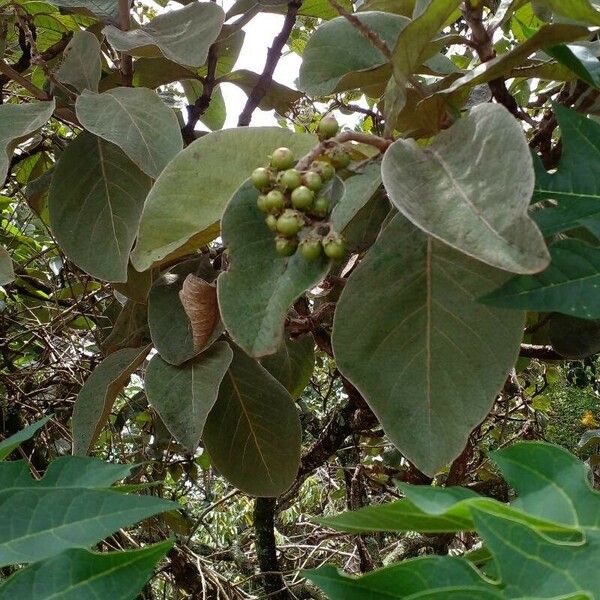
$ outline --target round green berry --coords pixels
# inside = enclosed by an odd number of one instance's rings
[[[259,167],[253,171],[251,177],[251,181],[254,186],[255,187],[260,190],[264,189],[271,184],[271,176],[269,170],[263,167]]]
[[[266,195],[262,194],[258,196],[257,201],[257,205],[259,209],[263,212],[268,213],[270,209],[269,206],[269,202]]]
[[[332,163],[336,170],[339,169],[344,169],[350,165],[351,159],[350,155],[341,147],[336,147],[331,150],[329,154]]]
[[[295,189],[294,189],[291,195],[291,202],[293,207],[298,210],[308,210],[312,206],[314,198],[314,192],[305,186],[301,186]]]
[[[283,256],[290,256],[294,254],[298,245],[296,240],[278,236],[275,241],[275,246],[277,253]]]
[[[302,177],[302,184],[312,191],[316,192],[320,190],[322,186],[322,179],[320,175],[315,171],[306,171]]]
[[[299,187],[302,183],[302,177],[300,172],[295,169],[289,169],[281,173],[279,180],[280,184],[286,189],[290,190],[294,190]]]
[[[323,182],[328,181],[333,178],[335,174],[335,170],[331,164],[327,162],[323,161],[318,161],[313,163],[312,167],[320,176]]]
[[[319,123],[317,128],[317,132],[320,139],[327,139],[333,137],[338,133],[339,129],[339,125],[337,121],[333,115],[328,115],[323,118]]]
[[[312,213],[321,218],[326,217],[329,211],[329,202],[327,197],[323,196],[320,196],[315,199],[312,209]]]
[[[283,170],[290,169],[294,165],[295,161],[293,153],[290,149],[285,147],[277,148],[271,155],[270,163],[272,167],[278,170]]]
[[[301,214],[294,210],[288,209],[277,219],[277,223],[276,227],[278,232],[285,237],[292,237],[296,235],[304,225],[304,220]]]
[[[266,217],[265,221],[267,225],[271,231],[276,232],[277,230],[277,217],[271,214],[270,214]]]
[[[306,260],[311,261],[318,259],[321,255],[322,251],[322,247],[321,240],[317,237],[310,237],[301,241],[299,247],[302,255]]]
[[[271,190],[266,196],[266,203],[268,212],[275,213],[280,212],[283,208],[285,204],[285,197],[283,193],[279,190]]]
[[[346,250],[344,240],[339,234],[331,233],[323,239],[322,243],[325,255],[331,259],[338,260],[344,257]]]

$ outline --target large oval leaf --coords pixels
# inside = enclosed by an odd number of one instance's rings
[[[95,92],[98,88],[102,73],[102,57],[100,44],[96,36],[88,31],[80,31],[75,34],[63,52],[63,60],[55,76],[62,82],[72,86],[80,92],[86,89]]]
[[[386,228],[344,288],[334,317],[333,346],[337,364],[341,371],[361,392],[379,419],[389,437],[418,468],[432,476],[461,452],[471,430],[486,416],[517,357],[524,323],[524,316],[521,312],[484,309],[476,300],[486,290],[492,289],[507,278],[507,274],[478,262],[423,234],[398,214]]]
[[[422,148],[413,140],[397,140],[386,152],[382,165],[383,182],[392,202],[407,218],[424,231],[466,254],[493,266],[516,273],[533,273],[541,271],[548,265],[549,257],[542,235],[527,213],[534,186],[534,170],[527,142],[519,124],[503,106],[492,104],[480,104],[449,129],[440,133],[430,146]],[[508,144],[511,152],[505,152]]]
[[[155,408],[168,430],[179,443],[191,452],[195,451],[199,443],[207,417],[217,399],[220,384],[232,360],[233,354],[227,342],[217,342],[195,359],[177,367],[165,362],[158,354],[153,357],[149,364],[146,372],[145,387],[149,403]]]
[[[155,91],[143,88],[130,88],[120,87],[98,94],[86,90],[76,100],[76,111],[78,119],[87,130],[119,146],[140,169],[153,178],[157,178],[160,173],[182,148],[183,144],[179,123],[174,112],[164,104]]]
[[[259,496],[277,496],[290,486],[294,480],[299,465],[301,441],[301,431],[298,413],[287,391],[257,362],[238,349],[234,347],[234,359],[221,385],[217,401],[209,416],[204,429],[203,440],[216,468],[239,489],[249,494]]]
[[[143,348],[124,348],[111,354],[97,366],[85,382],[78,395],[73,408],[72,424],[73,436],[73,454],[86,454],[100,433],[107,421],[115,400],[129,380],[134,370],[142,364],[151,347],[147,346]]]
[[[130,250],[135,239],[144,201],[151,184],[150,179],[136,167],[118,147],[89,133],[83,133],[73,140],[62,154],[55,169],[49,193],[48,204],[51,227],[62,249],[69,258],[90,275],[106,281],[127,282],[127,269]]]
[[[205,135],[182,151],[165,169],[160,175],[147,198],[142,217],[137,244],[132,254],[132,262],[138,270],[143,271],[181,246],[194,235],[206,231],[209,235],[204,244],[218,236],[218,223],[226,204],[232,195],[249,176],[253,169],[264,164],[269,154],[277,147],[288,146],[300,157],[317,144],[317,138],[308,134],[297,134],[285,129],[274,127],[244,127],[225,130]]]
[[[308,263],[298,252],[289,258],[283,258],[276,252],[273,233],[265,224],[264,215],[256,206],[258,191],[246,182],[231,200],[223,217],[222,225],[224,242],[229,246],[230,269],[218,277],[218,297],[223,323],[234,341],[250,355],[260,357],[276,352],[282,343],[285,317],[291,305],[303,292],[317,284],[327,272],[329,261],[323,257]]]
[[[27,104],[0,104],[0,181],[4,182],[8,171],[10,158],[14,149],[12,145],[14,141],[34,132],[45,124],[51,116],[55,107],[55,103],[53,99],[51,102],[34,102]]]
[[[197,2],[193,1],[183,8],[162,13],[142,27],[128,31],[123,31],[111,25],[105,27],[103,31],[109,43],[117,50],[137,55],[144,54],[148,47],[157,47],[165,57],[184,66],[199,67],[205,63],[210,46],[217,38],[223,25],[225,14],[221,7],[211,2]]]

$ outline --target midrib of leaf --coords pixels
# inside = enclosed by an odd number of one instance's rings
[[[108,205],[111,225],[119,257],[122,254],[121,249],[117,235],[114,219],[113,208],[110,197],[108,185],[108,178],[105,170],[104,161],[104,156],[100,138],[96,138],[96,143],[98,147],[100,168]]]
[[[244,404],[243,397],[230,370],[228,370],[228,374],[231,380],[235,393],[238,398],[241,409],[248,423],[248,426],[255,443],[258,452],[267,474],[271,482],[275,483],[271,475],[270,470],[266,462],[256,434],[252,425],[252,422],[246,409]]]
[[[426,308],[427,312],[426,323],[426,379],[427,401],[427,410],[428,430],[432,433],[432,415],[433,411],[431,395],[431,371],[432,365],[431,348],[432,326],[432,306],[433,302],[432,293],[432,237],[428,235],[427,240],[426,263]],[[434,443],[432,437],[429,433],[427,437],[431,452]]]

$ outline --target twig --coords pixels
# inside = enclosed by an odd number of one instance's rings
[[[256,84],[248,96],[247,101],[238,119],[238,126],[249,126],[253,113],[267,92],[272,82],[273,74],[278,63],[282,55],[282,50],[288,39],[294,26],[297,14],[302,2],[301,0],[294,0],[289,3],[283,26],[279,34],[274,38],[272,46],[269,48],[264,68]]]
[[[20,85],[34,96],[37,100],[47,101],[52,99],[51,95],[50,95],[36,86],[2,60],[0,58],[0,72],[9,79]]]
[[[120,59],[120,67],[123,86],[130,87],[132,86],[133,72],[133,65],[132,56],[122,51]],[[129,0],[118,0],[118,12],[119,28],[123,31],[130,31],[130,7]]]
[[[296,168],[299,170],[305,170],[310,167],[311,163],[328,149],[338,144],[344,143],[348,141],[354,141],[376,147],[383,154],[392,143],[392,140],[385,139],[374,135],[351,131],[345,131],[340,134],[332,138],[323,141],[318,145],[299,161]]]
[[[548,345],[521,344],[519,355],[526,358],[532,358],[542,360],[564,360],[564,357],[557,352],[552,346]]]

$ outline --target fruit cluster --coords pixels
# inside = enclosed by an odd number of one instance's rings
[[[331,211],[328,182],[333,179],[336,169],[346,168],[350,162],[350,157],[341,146],[334,146],[326,152],[324,159],[313,162],[309,169],[301,171],[295,168],[296,160],[291,150],[284,147],[276,149],[269,158],[269,166],[255,169],[251,176],[251,182],[260,192],[257,202],[258,209],[267,214],[265,223],[276,234],[275,245],[277,252],[283,256],[291,256],[299,249],[303,257],[308,261],[318,259],[322,253],[332,259],[342,259],[345,253],[345,245],[342,236],[332,230],[328,218]],[[338,125],[333,118],[327,117],[319,124],[319,138],[324,139],[337,135]]]

